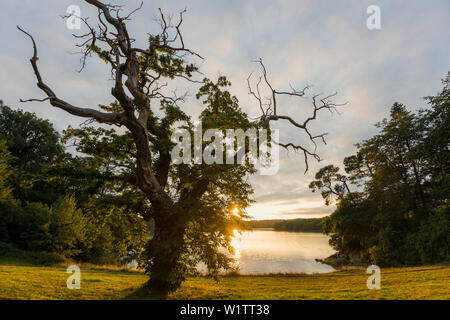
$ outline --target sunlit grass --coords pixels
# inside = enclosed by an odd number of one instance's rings
[[[297,274],[246,276],[233,275],[220,277],[219,282],[207,277],[190,277],[177,292],[171,295],[168,299],[450,299],[450,266],[431,266],[381,269],[381,290],[368,290],[366,286],[367,275],[364,268],[348,268],[334,273],[310,275]],[[66,286],[67,275],[65,266],[50,267],[5,265],[3,262],[0,266],[0,299],[147,299],[152,298],[139,289],[148,279],[144,273],[112,269],[105,266],[95,269],[90,266],[81,266],[81,290],[69,290]]]

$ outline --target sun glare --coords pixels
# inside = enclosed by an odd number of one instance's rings
[[[233,238],[230,243],[230,244],[234,249],[234,256],[235,258],[239,258],[240,254],[242,236],[240,232],[238,230],[234,230],[233,233],[234,234]]]

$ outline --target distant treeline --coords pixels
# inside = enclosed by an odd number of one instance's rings
[[[321,224],[322,218],[316,218],[304,219],[301,218],[297,219],[282,220],[280,219],[264,220],[259,220],[249,221],[247,225],[251,228],[272,228],[277,231],[282,231],[305,232],[322,232],[322,226]]]
[[[276,223],[284,221],[285,220],[277,219],[272,219],[268,220],[252,220],[247,222],[247,227],[251,229],[256,228],[274,228],[274,227]]]
[[[322,226],[321,224],[322,218],[311,218],[309,219],[296,219],[280,221],[274,225],[274,230],[284,231],[307,232],[322,232]]]

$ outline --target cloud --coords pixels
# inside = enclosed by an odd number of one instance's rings
[[[214,79],[220,74],[226,75],[232,82],[231,92],[237,96],[244,111],[251,116],[259,116],[258,106],[247,93],[246,78],[252,71],[256,77],[261,70],[251,60],[263,57],[272,83],[278,89],[289,90],[289,83],[298,89],[312,83],[310,94],[338,92],[336,102],[348,101],[348,105],[340,109],[341,116],[322,112],[311,126],[313,133],[328,132],[327,145],[318,145],[318,153],[324,159],[320,164],[311,159],[309,172],[304,175],[305,166],[302,155],[282,150],[279,174],[272,176],[256,176],[251,178],[257,203],[248,210],[257,218],[322,216],[331,212],[334,207],[326,207],[320,195],[311,193],[307,186],[320,167],[329,164],[341,166],[343,158],[355,151],[354,144],[373,135],[376,131],[373,124],[386,117],[393,102],[400,101],[412,108],[424,107],[421,97],[436,93],[440,87],[440,80],[450,68],[450,42],[443,40],[446,30],[450,30],[450,2],[443,0],[428,2],[418,0],[378,1],[382,16],[382,30],[371,31],[366,28],[366,9],[373,1],[366,0],[324,1],[240,1],[234,0],[223,2],[200,0],[191,1],[181,0],[170,1],[145,1],[143,10],[137,12],[129,23],[129,32],[136,36],[137,44],[145,45],[148,32],[157,31],[158,26],[155,22],[158,7],[177,16],[179,11],[187,7],[183,27],[185,43],[207,58],[201,63],[204,75]],[[60,17],[73,1],[22,1],[3,0],[0,23],[3,38],[0,54],[2,69],[0,76],[0,98],[13,107],[20,107],[52,121],[58,130],[63,130],[68,124],[77,125],[83,121],[45,103],[19,104],[19,98],[43,97],[36,87],[29,61],[31,50],[29,40],[14,28],[17,23],[33,33],[38,43],[41,69],[44,79],[54,87],[58,94],[76,105],[93,107],[111,101],[109,71],[106,65],[93,59],[82,74],[74,72],[79,66],[79,57],[68,52],[74,51],[74,40]],[[311,99],[286,99],[279,100],[279,113],[287,114],[300,121],[312,113]],[[308,140],[300,129],[281,121],[275,124],[284,140],[308,144]],[[177,82],[181,89],[189,89],[192,98],[186,103],[186,110],[195,117],[201,111],[201,105],[192,97],[198,87]],[[82,14],[94,18],[97,12],[81,2]],[[126,11],[139,6],[140,1],[127,1]]]

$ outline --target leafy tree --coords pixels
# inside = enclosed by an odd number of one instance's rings
[[[232,262],[231,258],[219,249],[223,247],[231,249],[229,243],[236,229],[242,227],[241,217],[247,217],[242,211],[238,217],[230,213],[233,207],[245,208],[250,202],[251,187],[245,180],[246,175],[254,172],[254,167],[247,161],[246,165],[209,164],[196,164],[192,162],[188,164],[172,165],[167,169],[167,189],[178,202],[171,216],[161,217],[154,212],[146,197],[132,184],[123,183],[133,175],[129,170],[135,166],[135,159],[129,156],[136,151],[130,133],[119,134],[116,130],[108,130],[101,128],[87,127],[80,129],[69,128],[65,133],[64,141],[71,141],[80,153],[86,154],[89,164],[97,167],[107,178],[105,187],[99,198],[93,200],[92,212],[96,212],[102,206],[111,210],[123,210],[121,220],[133,219],[133,214],[139,213],[140,221],[155,219],[155,225],[166,225],[165,230],[172,230],[168,227],[173,223],[174,234],[167,238],[168,245],[177,249],[178,256],[167,257],[178,260],[161,261],[155,266],[154,257],[162,257],[168,246],[162,246],[160,241],[154,241],[163,235],[156,233],[147,247],[144,256],[139,259],[144,267],[151,272],[152,278],[160,279],[165,276],[168,267],[174,268],[174,277],[167,281],[177,287],[186,274],[194,270],[199,261],[204,262],[212,275],[217,275],[219,270],[229,268]],[[237,99],[222,89],[231,84],[222,76],[216,83],[206,80],[197,97],[202,98],[207,105],[200,117],[203,132],[212,128],[224,129],[239,128],[246,130],[255,126],[239,108]],[[186,120],[185,127],[193,133],[194,125],[184,113],[178,111],[171,114],[164,127],[168,138],[175,129],[169,126],[177,121]],[[163,155],[170,150],[173,143],[167,138],[163,140],[154,140],[154,150]],[[134,239],[141,243],[142,227],[134,235]],[[159,157],[153,161],[155,168],[163,168]],[[177,221],[174,217],[175,212],[179,212],[184,218]],[[175,107],[166,101],[164,107],[175,111]],[[110,226],[119,224],[118,220]]]
[[[421,224],[418,231],[413,240],[413,243],[417,250],[422,263],[436,263],[448,260],[450,256],[450,208],[448,205],[436,208],[427,216]]]
[[[449,75],[443,80],[444,88],[437,96],[425,98],[431,107],[416,113],[409,112],[403,104],[395,103],[391,108],[390,117],[376,124],[380,131],[377,135],[356,145],[358,149],[356,154],[345,158],[344,163],[349,182],[358,186],[361,192],[338,196],[338,207],[330,216],[324,219],[324,232],[330,235],[330,245],[344,253],[356,252],[364,262],[393,266],[423,263],[433,263],[448,260],[449,232],[449,206],[448,202],[449,186],[449,111]],[[327,202],[332,194],[340,195],[331,184],[338,170],[335,166],[327,166],[317,173],[316,180],[311,183],[311,188],[322,188],[324,197]]]
[[[48,234],[46,226],[49,221],[49,215],[50,215],[48,207],[38,203],[33,203],[26,206],[22,207],[14,203],[2,203],[0,206],[0,220],[5,232],[2,235],[2,241],[12,243],[24,250],[38,251],[42,251],[46,249],[48,244]]]
[[[8,177],[13,173],[8,163],[10,159],[10,153],[6,147],[6,143],[4,140],[0,140],[0,203],[9,202],[13,199],[11,194],[13,190],[7,185],[7,181]]]
[[[75,258],[85,261],[101,264],[114,264],[130,262],[134,259],[138,261],[149,236],[146,223],[144,219],[136,214],[137,205],[131,203],[136,201],[136,197],[125,194],[123,196],[109,195],[105,195],[92,197],[86,202],[82,203],[81,209],[86,220],[86,239],[79,247],[81,251]]]
[[[74,197],[64,196],[66,197],[60,199],[51,207],[49,221],[46,227],[49,234],[49,238],[47,246],[50,252],[55,253],[61,256],[70,257],[74,256],[81,251],[76,247],[86,239],[86,226],[87,222],[81,211],[77,207]]]
[[[56,200],[63,192],[54,179],[54,174],[51,173],[51,167],[61,160],[64,155],[63,149],[60,143],[58,134],[47,120],[40,119],[34,114],[20,110],[14,110],[4,105],[0,100],[0,139],[4,140],[11,156],[8,160],[9,165],[15,170],[14,175],[10,175],[8,179],[8,184],[12,187],[14,198],[20,200],[24,205],[28,202],[41,202],[50,204]]]
[[[13,243],[25,249],[37,249],[45,238],[46,234],[44,226],[48,219],[48,210],[44,206],[37,204],[30,204],[23,208],[19,204],[17,200],[13,197],[13,190],[8,183],[9,178],[17,174],[17,170],[13,170],[9,164],[12,158],[6,146],[7,142],[0,139],[0,241]]]
[[[258,82],[256,93],[251,89],[249,76],[249,90],[259,103],[262,114],[260,122],[253,122],[239,109],[237,99],[226,90],[230,83],[221,76],[216,83],[209,80],[197,81],[192,78],[199,71],[193,60],[202,57],[191,49],[187,48],[180,30],[184,12],[180,13],[178,24],[174,24],[161,12],[160,21],[161,33],[148,35],[148,46],[144,48],[135,47],[136,42],[128,33],[127,22],[135,10],[126,16],[120,16],[121,7],[96,0],[85,0],[97,9],[99,22],[97,28],[92,27],[86,18],[82,20],[90,32],[76,37],[82,41],[82,70],[88,57],[96,55],[110,66],[114,82],[111,93],[115,100],[108,105],[100,105],[101,110],[75,106],[60,98],[43,79],[37,64],[38,60],[36,42],[29,33],[17,27],[33,41],[33,56],[30,61],[37,80],[37,85],[47,96],[43,99],[29,99],[33,101],[47,101],[53,106],[77,116],[93,119],[99,123],[113,125],[112,130],[99,131],[94,129],[74,133],[80,138],[81,149],[92,156],[92,161],[100,161],[103,172],[111,176],[111,183],[103,188],[105,194],[139,191],[144,202],[139,204],[143,210],[137,213],[146,220],[155,222],[155,234],[146,247],[146,267],[151,276],[148,286],[153,292],[165,294],[178,288],[191,267],[200,260],[205,262],[211,273],[215,274],[221,268],[227,268],[230,262],[218,249],[222,246],[228,248],[233,230],[245,216],[244,209],[249,203],[251,188],[246,181],[246,176],[253,173],[254,169],[250,164],[238,165],[200,165],[192,163],[172,166],[170,155],[173,145],[170,138],[177,127],[183,126],[192,132],[194,128],[190,119],[179,105],[186,96],[167,96],[165,88],[172,80],[181,79],[202,85],[197,96],[204,99],[205,108],[199,118],[205,128],[246,128],[263,126],[268,128],[271,121],[286,120],[306,133],[312,144],[318,139],[324,140],[326,133],[315,135],[310,132],[308,124],[315,119],[320,110],[334,110],[338,105],[330,100],[334,95],[313,97],[313,114],[301,123],[286,115],[282,114],[276,98],[281,95],[303,98],[306,89],[289,92],[275,90],[268,81],[266,69],[260,60],[265,82],[269,88],[271,97],[268,104],[262,102]],[[279,144],[286,148],[290,147],[303,152],[308,170],[308,156],[320,160],[319,156],[306,147],[289,142]],[[229,216],[232,205],[241,208],[241,216]],[[102,135],[101,141],[95,142],[92,138],[96,135]],[[117,127],[126,128],[127,133],[118,133]],[[114,145],[108,146],[105,141],[113,141]]]
[[[131,223],[121,223],[121,230],[112,225],[112,216],[120,216],[117,210],[112,214],[113,209],[98,206],[93,213],[88,204],[93,196],[98,196],[109,182],[108,172],[99,172],[98,161],[65,153],[58,134],[47,120],[40,119],[33,114],[19,110],[13,110],[2,104],[0,111],[0,132],[3,139],[0,144],[1,153],[0,168],[1,177],[0,186],[0,201],[3,209],[0,220],[1,240],[11,242],[26,250],[42,250],[59,254],[60,256],[75,257],[93,262],[118,263],[122,257],[127,255],[127,249],[141,251],[142,242],[137,249],[130,244],[129,233],[137,227]],[[66,194],[75,194],[74,198],[68,198],[69,203],[75,200],[86,217],[101,217],[92,220],[84,237],[79,237],[78,241],[73,240],[76,245],[60,244],[57,240],[64,236],[69,237],[69,233],[64,223],[59,224],[54,221],[52,230],[48,230],[50,219],[58,217],[62,219],[80,218],[78,209],[66,211],[65,216],[57,211],[50,213],[45,205],[60,205],[59,198],[66,198]],[[55,244],[58,248],[52,247],[51,238],[55,238]],[[7,144],[15,153],[11,155],[7,149]],[[17,202],[14,196],[18,197],[21,201]]]
[[[309,188],[314,192],[317,190],[321,190],[321,195],[325,200],[325,204],[329,205],[332,200],[332,197],[335,196],[340,200],[346,193],[350,193],[350,190],[347,184],[347,177],[339,173],[339,168],[332,165],[328,165],[320,169],[315,175],[315,180],[309,184]]]
[[[376,228],[371,223],[376,213],[370,202],[366,200],[363,194],[355,192],[347,195],[340,200],[337,205],[337,209],[329,216],[323,218],[322,223],[324,233],[330,236],[330,245],[338,251],[349,256],[358,256],[368,250],[371,245],[372,238],[376,232]]]
[[[430,189],[431,198],[435,201],[437,205],[447,203],[450,192],[450,152],[449,148],[450,142],[450,135],[447,133],[450,132],[450,71],[442,81],[444,89],[435,96],[431,96],[426,98],[431,108],[420,111],[420,126],[425,133],[425,137],[419,147],[419,151],[426,155],[428,169],[426,173],[430,178],[426,183],[425,188]]]
[[[7,185],[6,181],[12,173],[12,171],[8,164],[8,161],[10,157],[9,152],[6,147],[6,142],[0,139],[0,241],[7,241],[9,237],[8,236],[7,222],[5,218],[5,214],[2,213],[5,209],[14,205],[14,200],[12,196],[12,189]]]
[[[322,218],[313,218],[307,219],[301,218],[299,219],[282,220],[274,223],[273,228],[278,231],[285,231],[306,232],[322,232]]]

